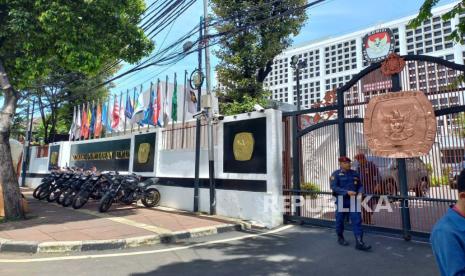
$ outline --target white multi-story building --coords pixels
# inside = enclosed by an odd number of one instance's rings
[[[368,65],[363,59],[362,50],[362,38],[371,31],[382,28],[390,28],[394,35],[396,43],[395,52],[401,55],[412,54],[422,54],[440,57],[453,62],[464,64],[465,47],[446,39],[452,32],[459,21],[459,16],[447,21],[442,20],[441,16],[459,2],[432,9],[433,16],[416,29],[409,29],[407,25],[416,15],[406,17],[337,37],[315,41],[287,49],[275,59],[272,72],[268,75],[265,81],[265,87],[272,91],[271,99],[282,102],[297,105],[296,86],[296,76],[290,65],[291,56],[297,55],[300,60],[307,60],[307,67],[301,70],[300,80],[301,88],[301,105],[303,109],[311,107],[314,103],[323,98],[326,92],[344,84]],[[363,101],[367,99],[355,91],[351,91],[346,97],[345,101]],[[364,91],[384,89],[381,82],[364,84]],[[420,89],[423,82],[427,84],[428,80],[421,80],[426,76],[421,76],[416,81]],[[352,114],[347,115],[357,116],[362,110],[354,109]],[[414,66],[413,70],[418,70],[418,66]],[[411,84],[416,80],[410,80]]]

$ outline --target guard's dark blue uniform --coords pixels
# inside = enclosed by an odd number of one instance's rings
[[[336,204],[338,207],[338,201],[342,195],[343,203],[343,208],[350,208],[350,196],[346,193],[349,191],[353,191],[359,193],[363,192],[363,186],[360,180],[360,176],[356,171],[352,170],[344,171],[340,169],[333,172],[333,173],[330,179],[331,188],[333,192],[337,199]],[[361,226],[362,220],[361,216],[361,212],[356,212],[360,210],[350,210],[350,212],[340,210],[336,207],[336,232],[338,235],[342,235],[344,230],[344,222],[347,215],[349,214],[354,234],[357,237],[362,237],[363,231]]]

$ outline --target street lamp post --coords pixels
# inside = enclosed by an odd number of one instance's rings
[[[295,70],[296,75],[297,95],[297,110],[300,111],[301,109],[301,103],[300,84],[300,70],[306,67],[307,67],[307,61],[305,60],[300,60],[299,62],[299,59],[297,55],[295,55],[291,57],[291,61],[290,63],[291,67]]]
[[[300,176],[301,167],[300,156],[301,148],[301,144],[299,138],[297,138],[297,133],[299,128],[300,122],[300,117],[298,115],[291,117],[293,118],[292,125],[293,136],[296,139],[292,141],[293,149],[293,189],[299,191],[300,191],[301,187],[300,182],[301,174]],[[295,70],[296,74],[296,79],[297,91],[296,89],[297,97],[297,110],[300,111],[301,109],[300,81],[300,70],[307,66],[306,60],[299,61],[298,55],[294,55],[291,58],[290,66]],[[301,212],[300,204],[297,204],[295,211],[295,216],[300,216]],[[300,192],[297,193],[300,199]]]
[[[32,106],[31,118],[29,120],[29,105],[27,109],[28,123],[29,123],[27,132],[27,136],[24,142],[23,157],[21,178],[22,176],[21,182],[21,186],[24,187],[26,186],[26,172],[28,168],[29,164],[30,154],[30,146],[32,138],[32,129],[34,117],[34,112],[35,102],[33,99]]]
[[[203,19],[201,16],[200,21],[199,35],[198,56],[198,68],[192,72],[190,79],[190,85],[192,89],[196,89],[198,91],[197,98],[197,112],[201,112],[201,88],[203,83],[204,77],[202,70],[202,53],[203,29]],[[199,186],[200,182],[199,175],[200,153],[201,124],[201,120],[200,116],[197,116],[196,121],[196,138],[195,151],[194,186],[194,193],[193,212],[199,212]],[[194,43],[188,40],[183,46],[183,52],[188,53],[193,48]]]

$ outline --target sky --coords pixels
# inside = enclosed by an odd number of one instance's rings
[[[309,17],[299,34],[293,38],[295,46],[313,40],[342,35],[399,18],[417,13],[424,0],[328,0],[307,10]],[[115,81],[116,87],[112,89],[112,93],[118,93],[144,85],[144,90],[149,87],[151,81],[156,82],[157,77],[164,80],[166,75],[170,76],[168,81],[172,82],[175,71],[178,76],[178,83],[182,84],[185,70],[192,72],[197,66],[197,54],[192,54],[174,65],[162,67],[150,67],[134,74],[129,75]],[[191,7],[172,24],[162,32],[155,37],[155,51],[164,47],[175,41],[199,23],[200,18],[203,14],[203,0],[197,0],[195,4]],[[219,62],[212,53],[211,57],[212,65],[212,83],[215,84],[214,75],[214,66]],[[119,72],[123,72],[129,69],[134,65],[125,64]],[[451,0],[441,0],[437,6],[455,2]],[[155,0],[146,0],[148,6]],[[0,96],[0,105],[4,101]]]
[[[308,15],[308,19],[298,35],[293,38],[294,42],[294,46],[308,42],[313,40],[342,35],[389,21],[417,13],[424,0],[328,0],[307,10]],[[177,71],[178,79],[178,83],[182,83],[185,70],[192,72],[197,66],[197,54],[192,54],[174,65],[162,67],[150,67],[135,74],[127,76],[115,81],[116,87],[112,89],[112,93],[117,93],[131,89],[142,84],[145,90],[150,84],[150,80],[155,82],[158,77],[164,80],[166,75],[170,76],[168,81],[172,82],[174,74]],[[203,1],[199,0],[170,26],[166,30],[155,37],[155,51],[169,44],[193,28],[203,14]],[[214,75],[214,66],[219,62],[213,54],[211,55],[212,71],[212,79],[213,85],[215,84]],[[437,6],[455,2],[451,0],[441,0]],[[131,65],[124,65],[120,72],[123,72],[133,66]],[[146,0],[147,4],[151,4],[153,0]]]

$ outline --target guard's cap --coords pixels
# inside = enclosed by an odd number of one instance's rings
[[[366,158],[365,154],[361,153],[358,154],[353,158],[358,161],[363,160],[367,159]]]
[[[351,162],[351,159],[345,156],[340,156],[342,157],[339,157],[338,161],[341,162]]]

